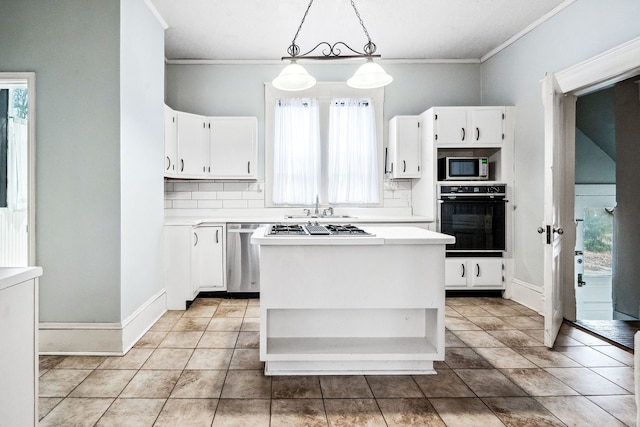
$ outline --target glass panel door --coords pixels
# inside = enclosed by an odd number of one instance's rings
[[[582,209],[582,218],[578,223],[576,241],[576,316],[578,320],[611,320],[613,315],[612,304],[612,284],[613,232],[614,208],[608,208],[600,206],[595,207],[591,206]]]
[[[29,110],[27,84],[10,80],[5,81],[0,76],[0,237],[0,267],[12,267],[27,266],[29,261],[28,222],[28,167],[29,163],[28,156],[29,149],[28,142]]]

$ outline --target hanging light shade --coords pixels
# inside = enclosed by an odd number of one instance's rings
[[[368,59],[364,64],[360,66],[351,78],[347,80],[347,85],[354,88],[363,89],[370,89],[382,87],[389,84],[393,81],[393,77],[386,73],[382,67],[378,64],[373,62],[372,59]]]
[[[290,64],[286,66],[272,82],[273,86],[279,90],[292,91],[299,91],[311,88],[315,85],[316,79],[309,74],[304,67],[296,63],[293,59]]]
[[[272,82],[273,86],[278,89],[288,91],[298,91],[313,87],[316,81],[304,68],[296,63],[296,59],[301,58],[313,60],[328,60],[362,58],[367,59],[366,63],[359,68],[347,84],[354,88],[369,89],[385,86],[392,82],[393,78],[384,71],[381,66],[373,62],[372,58],[380,58],[380,55],[376,55],[376,45],[372,41],[353,0],[350,0],[351,5],[367,39],[362,52],[356,50],[342,42],[336,42],[332,44],[327,42],[320,42],[312,49],[305,53],[301,53],[300,47],[296,44],[296,40],[314,1],[310,0],[306,10],[291,44],[287,50],[288,56],[280,59],[291,61]],[[320,48],[322,55],[311,55]],[[351,54],[342,55],[343,50]]]

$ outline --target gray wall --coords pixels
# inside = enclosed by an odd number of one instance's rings
[[[640,14],[640,3],[636,0],[618,0],[605,2],[600,0],[578,0],[498,54],[482,64],[482,104],[500,104],[515,105],[517,113],[515,135],[515,170],[516,174],[514,252],[514,278],[539,287],[543,285],[543,244],[535,229],[542,224],[543,212],[543,133],[544,125],[540,83],[546,72],[558,72],[639,36],[640,30],[637,18]]]
[[[142,12],[143,0],[122,0],[124,38],[120,36],[121,0],[22,0],[2,2],[0,17],[0,71],[34,71],[36,75],[36,263],[45,269],[40,284],[40,321],[45,322],[119,322],[162,286],[160,254],[139,251],[158,251],[150,245],[159,245],[163,197],[161,175],[150,172],[162,146],[162,111],[160,106],[149,104],[162,102],[162,54],[163,32],[152,26],[148,12]],[[144,246],[127,246],[133,241],[132,228],[137,224],[143,228]],[[143,260],[139,265],[140,271],[133,273],[132,257],[134,248]],[[138,52],[142,43],[152,51],[146,54]],[[127,74],[121,86],[121,62]],[[147,185],[151,195],[139,192]],[[152,64],[138,62],[152,58]],[[142,151],[149,156],[143,163]],[[144,225],[148,214],[151,225]],[[136,108],[149,110],[137,113]],[[149,79],[141,75],[150,72]],[[133,190],[141,197],[133,197]]]
[[[120,124],[121,128],[120,155],[121,267],[121,320],[126,319],[150,298],[164,288],[163,275],[163,256],[164,199],[163,172],[158,166],[164,163],[164,30],[142,0],[121,0],[120,61]]]
[[[115,0],[25,0],[3,2],[0,17],[0,46],[2,71],[34,71],[36,75],[36,263],[45,269],[40,283],[40,320],[46,322],[116,322],[120,320],[120,160],[119,89],[119,1]]]
[[[166,68],[166,103],[176,110],[211,116],[238,115],[258,116],[259,128],[259,164],[264,165],[264,82],[270,82],[286,64],[209,65],[169,64]],[[395,78],[393,82],[385,88],[385,99],[384,110],[386,139],[386,123],[392,116],[418,114],[435,105],[478,105],[480,101],[480,64],[402,64],[381,62],[386,71]],[[305,68],[319,81],[346,81],[355,71],[359,63],[343,64],[339,63],[304,64]],[[259,178],[264,179],[264,172],[261,166]]]

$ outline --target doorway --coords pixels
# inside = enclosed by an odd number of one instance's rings
[[[575,158],[576,180],[575,210],[576,232],[574,283],[577,325],[627,348],[632,348],[632,336],[638,329],[638,292],[636,282],[636,275],[634,255],[638,244],[633,242],[640,231],[636,219],[640,204],[629,199],[635,199],[637,183],[637,165],[626,160],[640,158],[640,150],[633,148],[640,137],[640,127],[634,125],[640,112],[640,75],[636,75],[597,90],[578,97],[576,112],[576,154]],[[620,201],[622,206],[620,213],[617,207]]]
[[[598,90],[638,75],[640,71],[640,38],[637,38],[555,74],[559,97],[575,98]],[[551,280],[554,276],[545,277],[545,295],[560,295],[557,299],[544,298],[545,312],[557,310],[565,320],[576,322],[576,297],[574,265],[576,261],[573,255],[573,249],[575,245],[575,236],[571,236],[573,240],[567,241],[571,256],[563,257],[562,270],[572,272],[561,281]],[[561,117],[559,134],[569,137],[566,149],[573,153],[575,146],[575,111],[570,111],[568,116]],[[620,193],[619,179],[617,179],[617,195],[616,217],[621,217],[623,212],[632,217],[640,211],[640,206],[625,206],[621,209],[621,200],[637,202],[640,200],[635,193],[629,193],[623,198]],[[613,246],[614,250],[620,243],[620,236],[627,232],[626,241],[638,245],[640,241],[628,237],[635,236],[620,228],[619,219],[614,224],[614,237],[617,241]],[[575,181],[569,181],[561,193],[570,194],[571,211],[574,211],[574,199]],[[566,155],[561,169],[574,171],[575,157]],[[557,108],[553,103],[545,102],[545,114],[554,117],[553,111]],[[637,273],[638,263],[634,261],[625,263],[624,268]],[[640,296],[626,298],[627,303],[634,303],[637,311]],[[614,252],[612,270],[620,269],[620,264]],[[640,155],[624,156],[627,162],[637,161]],[[629,290],[640,294],[640,288],[630,282]],[[627,169],[632,171],[637,183],[637,166]],[[545,318],[545,334],[552,331]],[[553,193],[553,188],[545,188],[545,201],[548,197],[547,192]],[[626,301],[619,294],[613,301]],[[625,253],[632,254],[638,252],[625,250]],[[640,147],[636,144],[629,144],[633,147]],[[548,121],[545,117],[545,127]],[[638,93],[634,99],[638,100]],[[617,157],[623,156],[619,152]],[[615,174],[620,175],[618,169]]]
[[[33,225],[35,221],[34,202],[35,195],[34,176],[34,155],[35,125],[34,121],[35,101],[35,75],[31,73],[0,73],[0,236],[0,267],[21,267],[35,264],[35,238]]]

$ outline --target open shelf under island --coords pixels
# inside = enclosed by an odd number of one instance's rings
[[[434,374],[433,360],[444,360],[444,327],[445,294],[444,283],[445,245],[455,242],[453,237],[416,227],[364,227],[371,236],[269,236],[262,227],[253,234],[252,243],[260,245],[261,281],[260,300],[260,359],[265,362],[265,375],[406,374]]]

